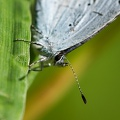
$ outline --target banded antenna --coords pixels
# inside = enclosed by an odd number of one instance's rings
[[[80,85],[77,75],[72,66],[68,59],[65,57],[66,61],[67,59],[68,64],[72,71],[78,86],[82,99],[85,104],[87,103],[87,101],[84,95],[80,86]]]

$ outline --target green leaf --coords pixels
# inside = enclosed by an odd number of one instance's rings
[[[21,120],[23,116],[25,106],[27,87],[28,89],[28,85],[27,76],[24,80],[20,81],[19,78],[27,74],[29,61],[30,57],[30,45],[24,42],[14,42],[15,39],[21,39],[30,40],[31,35],[30,32],[31,19],[30,6],[31,1],[25,0],[0,0],[0,58],[0,107],[0,120]]]

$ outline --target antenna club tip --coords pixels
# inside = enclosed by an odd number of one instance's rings
[[[84,95],[83,96],[83,92],[81,95],[82,99],[85,104],[87,103],[87,101]]]

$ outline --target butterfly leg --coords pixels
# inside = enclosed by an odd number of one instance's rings
[[[22,39],[15,39],[14,42],[16,42],[21,41],[26,42],[31,44],[31,41],[26,40]]]
[[[31,29],[37,33],[42,34],[42,32],[41,32],[33,25],[31,25]]]
[[[33,63],[28,66],[29,68],[27,74],[20,78],[18,79],[21,80],[22,80],[28,76],[31,71],[42,71],[43,66],[43,62],[42,62],[39,60]],[[39,63],[40,63],[40,66],[39,66],[32,68],[30,68],[36,64]]]
[[[42,71],[42,69],[46,67],[50,67],[52,65],[50,63],[46,63],[46,62],[48,59],[46,57],[42,56],[41,57],[38,61],[34,62],[33,63],[29,65],[29,70],[32,71]],[[37,64],[39,63],[39,66],[35,67],[31,67],[34,66]]]
[[[32,71],[42,71],[43,67],[43,62],[41,60],[37,60],[39,61],[33,62],[33,63],[29,65],[29,70]],[[31,66],[33,66],[38,63],[39,63],[40,63],[40,65],[36,67],[31,68],[33,67]]]
[[[30,44],[34,44],[39,46],[43,46],[42,45],[36,42],[32,41],[30,41],[22,39],[17,39],[13,41],[16,42],[21,41],[26,42]]]
[[[51,66],[49,64],[47,65],[43,65],[43,62],[40,62],[40,65],[36,67],[31,68],[31,64],[29,67],[29,71],[42,71],[43,69],[43,68]],[[34,64],[32,66],[36,64],[31,63]]]

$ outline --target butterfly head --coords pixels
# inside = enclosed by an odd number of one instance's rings
[[[54,64],[55,66],[59,66],[64,67],[69,65],[67,64],[69,63],[65,62],[65,56],[61,51],[59,54],[55,55],[54,60]]]

